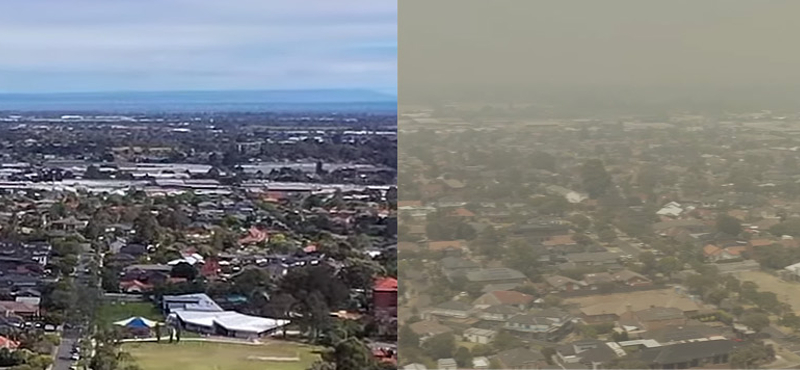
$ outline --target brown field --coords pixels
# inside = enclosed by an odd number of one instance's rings
[[[783,280],[778,277],[762,271],[749,271],[737,273],[735,276],[742,281],[751,281],[755,283],[759,286],[760,290],[773,292],[781,302],[788,303],[796,313],[800,314],[800,287],[800,283],[788,282]]]
[[[603,295],[596,295],[566,299],[564,303],[580,307],[581,311],[589,315],[608,314],[614,313],[618,315],[623,313],[630,308],[633,311],[643,310],[653,306],[672,307],[681,309],[684,311],[690,311],[702,309],[703,307],[689,298],[677,292],[673,289],[661,289],[657,290],[643,291],[624,293],[618,293]]]

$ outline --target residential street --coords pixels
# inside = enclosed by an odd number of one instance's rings
[[[77,340],[77,332],[73,330],[69,330],[64,332],[60,346],[58,348],[56,356],[54,360],[54,364],[51,370],[69,370],[72,365],[74,361],[70,360],[72,346]]]

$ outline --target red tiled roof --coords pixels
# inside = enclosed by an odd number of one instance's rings
[[[754,240],[750,240],[750,245],[754,247],[763,246],[769,246],[775,244],[776,242],[772,240],[768,239],[752,239]]]
[[[398,287],[398,283],[397,279],[386,277],[388,278],[382,278],[377,280],[372,288],[376,291],[397,291]]]
[[[453,216],[462,217],[475,217],[475,214],[467,209],[463,208],[458,208],[452,212]]]
[[[717,255],[715,254],[721,253],[722,249],[716,246],[709,244],[710,245],[706,245],[703,249],[704,253],[704,255],[708,256]]]
[[[19,347],[20,343],[12,340],[6,337],[0,336],[0,348],[15,349]]]
[[[420,207],[422,206],[422,202],[418,200],[415,200],[411,201],[399,201],[397,205],[399,207]]]

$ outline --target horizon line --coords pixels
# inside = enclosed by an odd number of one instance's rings
[[[132,93],[186,93],[231,92],[331,92],[343,92],[347,91],[354,92],[366,92],[383,95],[394,98],[397,98],[396,88],[362,88],[358,87],[348,88],[339,88],[333,87],[331,88],[269,88],[247,89],[226,88],[216,89],[178,89],[148,90],[84,90],[62,91],[17,92],[0,90],[0,95],[45,95],[68,94],[109,94]]]

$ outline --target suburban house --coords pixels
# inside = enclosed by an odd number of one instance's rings
[[[440,370],[457,370],[457,364],[455,360],[455,359],[450,358],[447,358],[443,359],[438,359],[437,362],[437,368]]]
[[[570,227],[564,223],[550,220],[546,221],[542,220],[536,220],[526,224],[517,226],[511,229],[512,235],[518,237],[522,237],[533,242],[541,243],[553,236],[566,234],[569,231]]]
[[[488,358],[483,356],[478,356],[480,357],[474,357],[472,361],[472,369],[479,370],[487,370],[489,369],[491,364],[489,359]]]
[[[578,253],[568,254],[566,257],[568,261],[580,266],[603,266],[618,265],[620,256],[618,253],[606,252],[588,252],[586,253]]]
[[[556,248],[560,247],[573,246],[579,244],[573,239],[572,235],[557,235],[548,238],[548,239],[542,242],[542,245],[548,248]]]
[[[431,241],[427,243],[427,249],[431,251],[454,252],[460,252],[466,249],[466,244],[464,240],[453,240],[449,241]]]
[[[14,315],[30,320],[36,318],[40,316],[40,311],[39,306],[30,303],[15,301],[0,301],[0,313],[6,316]]]
[[[480,269],[480,265],[473,261],[462,257],[454,257],[446,257],[440,260],[440,266],[444,275],[451,279],[460,276],[465,276],[469,272],[475,270]]]
[[[470,317],[472,306],[463,302],[457,301],[448,301],[433,307],[428,310],[427,314],[435,316],[453,318],[462,319]]]
[[[398,283],[395,278],[384,278],[378,279],[375,283],[372,290],[372,302],[374,311],[383,315],[397,317],[398,288]]]
[[[714,262],[730,260],[742,258],[742,252],[746,252],[747,248],[746,246],[731,246],[722,248],[715,245],[709,244],[703,248],[703,253],[706,261],[710,262]]]
[[[514,316],[504,323],[503,328],[520,337],[546,341],[557,341],[570,333],[573,327],[572,322],[572,318],[568,313],[558,310],[546,310],[538,312],[522,314]]]
[[[507,268],[485,268],[487,269],[482,269],[471,271],[466,274],[466,277],[469,282],[484,284],[484,285],[491,284],[524,284],[528,280],[526,276],[519,271]]]
[[[692,341],[710,340],[735,336],[732,329],[715,326],[706,325],[701,323],[694,323],[688,322],[684,325],[671,325],[656,329],[649,330],[641,335],[642,339],[647,339],[654,340],[663,345],[672,344],[681,342]]]
[[[625,352],[614,343],[608,343],[598,340],[582,340],[559,346],[556,349],[556,354],[560,362],[566,364],[581,364],[593,369],[618,357]]]
[[[416,334],[420,336],[420,340],[423,341],[428,338],[441,334],[447,333],[451,333],[453,331],[450,327],[443,325],[436,321],[423,320],[413,323],[409,325],[410,329]]]
[[[616,272],[612,275],[613,279],[617,282],[627,286],[643,286],[652,285],[652,281],[648,278],[640,274],[626,269]]]
[[[652,369],[681,369],[711,366],[719,367],[729,363],[731,354],[735,348],[735,342],[727,340],[710,340],[697,342],[679,343],[670,345],[644,349],[639,352],[637,357],[641,361],[647,364]]]
[[[512,317],[518,315],[521,311],[518,307],[505,305],[497,305],[486,308],[479,311],[476,315],[479,319],[489,321],[506,321]]]
[[[488,329],[476,328],[467,328],[463,333],[463,337],[465,341],[474,343],[485,344],[489,344],[493,340],[497,333],[496,331]]]
[[[786,280],[793,281],[800,281],[800,263],[796,263],[788,266],[779,272],[782,278]]]
[[[481,308],[502,305],[518,307],[520,309],[524,309],[530,306],[534,299],[533,296],[519,292],[513,291],[493,291],[484,294],[471,303],[477,308]]]
[[[545,279],[546,283],[550,286],[553,292],[570,292],[584,289],[588,285],[584,282],[575,280],[567,277],[556,275],[546,276]]]

